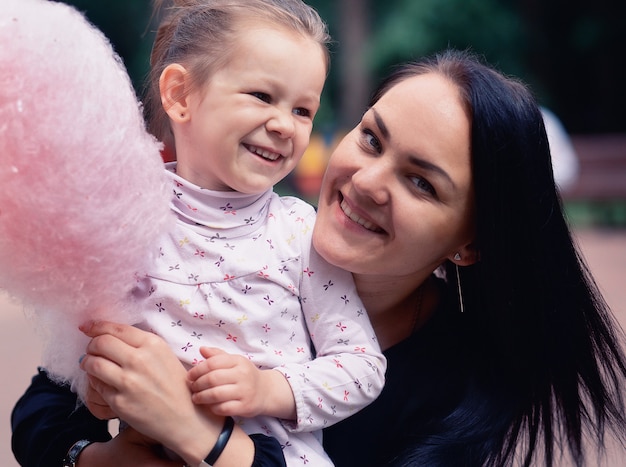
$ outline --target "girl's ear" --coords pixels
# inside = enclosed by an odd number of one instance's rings
[[[175,63],[167,66],[163,71],[160,77],[159,84],[161,100],[164,109],[172,121],[181,123],[187,121],[190,117],[188,105],[189,78],[187,70],[180,64]]]
[[[462,266],[468,266],[474,264],[480,260],[480,254],[475,244],[473,242],[463,246],[452,254],[448,259],[455,264]]]

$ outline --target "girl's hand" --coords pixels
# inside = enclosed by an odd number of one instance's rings
[[[295,419],[295,404],[293,394],[289,385],[284,376],[280,372],[273,370],[260,370],[247,358],[241,355],[229,354],[217,348],[201,347],[200,352],[206,359],[190,369],[187,375],[190,382],[193,394],[192,399],[194,403],[208,405],[214,414],[248,417],[253,417],[261,414],[286,419]]]

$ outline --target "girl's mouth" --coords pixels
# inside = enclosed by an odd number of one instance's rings
[[[265,159],[270,161],[274,161],[283,156],[277,153],[272,152],[255,146],[244,144],[245,147],[251,152]]]

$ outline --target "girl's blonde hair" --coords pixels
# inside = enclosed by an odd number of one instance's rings
[[[159,85],[159,80],[164,68],[173,63],[178,63],[184,66],[190,73],[191,88],[197,89],[203,86],[215,70],[224,65],[228,60],[236,43],[238,28],[243,22],[274,26],[296,32],[317,42],[324,51],[326,59],[326,70],[330,65],[330,56],[329,51],[330,37],[327,26],[314,9],[299,0],[154,0],[154,11],[156,16],[163,10],[163,18],[158,28],[151,55],[151,67],[145,92],[145,115],[149,131],[173,151],[173,137],[168,116],[162,106]]]

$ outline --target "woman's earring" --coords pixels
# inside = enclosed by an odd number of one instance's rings
[[[459,269],[458,265],[456,263],[455,265],[456,269],[457,281],[459,300],[461,313],[465,312],[464,311],[464,308],[463,299],[460,280]],[[455,259],[457,259],[456,256],[459,256],[459,260],[461,256],[457,253],[457,255],[455,255]]]
[[[457,261],[461,260],[461,256],[459,252],[457,252],[454,256],[454,260]]]

